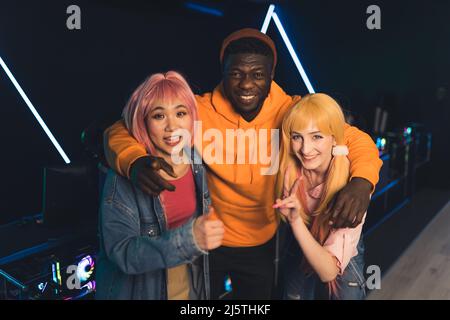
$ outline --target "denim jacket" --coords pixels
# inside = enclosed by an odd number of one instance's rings
[[[205,178],[205,173],[203,165],[194,163],[192,169],[195,182],[197,199],[197,209],[193,217],[184,225],[174,229],[168,230],[163,206],[159,197],[149,196],[133,186],[129,180],[117,174],[110,170],[106,179],[100,209],[100,251],[97,266],[97,284],[96,299],[167,299],[167,269],[182,264],[187,264],[190,281],[190,299],[210,299],[209,278],[209,268],[207,256],[195,243],[193,235],[193,224],[196,216],[206,213],[211,202]]]
[[[364,253],[365,249],[362,234],[357,246],[358,254],[350,260],[342,275],[338,275],[336,279],[337,289],[337,296],[329,295],[328,285],[322,282],[316,272],[307,276],[301,267],[303,256],[300,246],[290,231],[283,257],[283,267],[284,289],[283,298],[289,300],[325,300],[329,299],[334,300],[363,300],[366,296],[366,282],[364,274]]]

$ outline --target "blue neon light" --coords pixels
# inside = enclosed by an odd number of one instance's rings
[[[374,200],[390,189],[392,188],[399,183],[399,179],[397,179],[393,181],[379,191],[374,194],[371,199],[372,201]]]
[[[19,281],[4,271],[0,269],[0,276],[4,277],[7,280],[15,285],[15,286],[20,287],[21,290],[26,290],[27,288],[27,286],[23,284]]]
[[[376,145],[379,150],[381,147],[381,138],[377,138]]]
[[[370,234],[383,223],[390,218],[402,208],[410,202],[410,200],[411,199],[407,198],[405,200],[393,209],[387,214],[378,222],[368,230],[364,232],[364,237],[368,236]]]
[[[280,21],[276,13],[275,12],[271,15],[281,35],[296,66],[305,84],[308,89],[309,93],[315,93],[315,92],[298,57]]]
[[[184,5],[189,9],[190,9],[203,13],[211,15],[216,16],[222,17],[224,15],[222,11],[202,5],[190,2],[189,2]]]
[[[45,290],[48,283],[49,282],[45,282],[45,285],[43,282],[38,285],[38,289],[43,293]]]
[[[263,25],[260,32],[266,33],[268,26],[270,22],[270,17],[273,18],[278,30],[279,31],[292,58],[310,94],[315,92],[303,67],[289,39],[280,20],[279,21],[278,15],[274,11],[275,7],[272,3],[268,9],[265,20],[264,19]]]
[[[228,293],[232,291],[232,285],[231,278],[228,274],[225,279],[224,288],[225,286],[225,291]]]
[[[70,164],[70,160],[65,153],[49,129],[25,93],[20,86],[11,72],[2,58],[0,56],[0,64],[19,93],[28,107],[35,117],[51,141],[64,160],[66,164]]]
[[[272,4],[271,4],[268,9],[267,13],[262,26],[261,31],[262,33],[266,34],[270,21],[272,17],[273,11],[274,13],[275,6]]]
[[[58,283],[56,272],[56,268],[54,263],[52,263],[52,279],[54,283]]]

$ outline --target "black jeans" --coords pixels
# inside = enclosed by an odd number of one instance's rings
[[[221,247],[209,252],[211,289],[211,299],[222,299],[226,300],[231,299],[246,300],[244,299],[264,300],[271,299],[274,276],[274,268],[276,237],[274,237],[266,243],[262,245],[251,247]],[[229,277],[231,280],[231,291],[227,293],[225,281]]]

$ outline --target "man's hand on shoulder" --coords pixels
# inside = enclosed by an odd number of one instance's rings
[[[355,177],[344,188],[337,193],[332,201],[328,205],[326,212],[326,214],[331,213],[330,224],[334,228],[353,228],[361,223],[365,213],[367,211],[370,201],[370,195],[373,186],[367,179]]]
[[[163,190],[174,191],[176,187],[161,177],[158,171],[162,169],[168,174],[176,179],[176,176],[172,168],[163,158],[151,156],[146,156],[137,159],[131,166],[130,171],[130,179],[132,183],[149,195],[156,196],[160,194]]]

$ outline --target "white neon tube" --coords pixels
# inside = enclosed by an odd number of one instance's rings
[[[70,164],[70,160],[65,153],[43,120],[40,116],[27,96],[20,86],[2,58],[0,56],[0,64],[19,93],[27,105],[30,110],[33,114],[47,135],[61,156],[64,160],[66,164]]]

